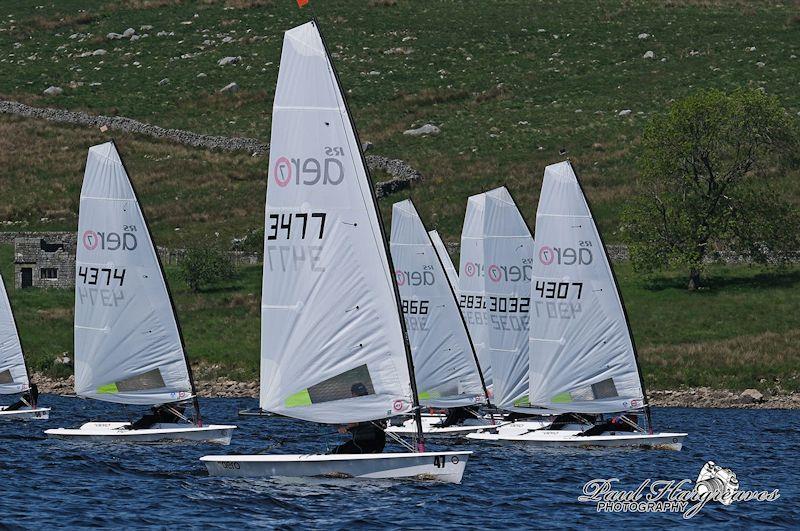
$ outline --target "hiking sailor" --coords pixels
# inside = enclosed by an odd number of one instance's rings
[[[332,450],[330,454],[354,454],[381,453],[385,447],[386,441],[386,436],[384,431],[385,425],[385,421],[370,421],[366,422],[352,423],[338,429],[338,433],[351,433],[352,439]],[[353,397],[365,396],[369,393],[364,383],[358,382],[351,386],[351,393]]]

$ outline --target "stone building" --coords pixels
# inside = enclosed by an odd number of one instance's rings
[[[76,235],[72,232],[56,233],[35,233],[19,234],[14,237],[14,258],[15,288],[42,287],[71,288],[74,284],[75,276]]]

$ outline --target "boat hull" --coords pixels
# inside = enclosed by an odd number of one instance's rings
[[[44,430],[48,437],[54,438],[76,440],[86,442],[121,443],[204,442],[225,445],[229,445],[235,425],[207,425],[200,427],[187,424],[156,424],[153,428],[132,430],[125,427],[131,423],[123,422],[89,422],[76,429],[64,428]]]
[[[51,408],[45,408],[23,409],[8,411],[4,408],[8,406],[0,406],[0,420],[45,420],[49,419],[49,415]]]
[[[423,434],[426,439],[444,439],[457,438],[489,428],[496,428],[506,424],[501,422],[492,425],[488,420],[477,419],[473,424],[465,424],[446,427],[443,428],[435,426],[436,422],[422,422],[422,428]],[[394,435],[404,437],[411,437],[417,434],[415,421],[411,420],[400,426],[389,426],[385,431]]]
[[[580,431],[566,430],[540,430],[521,433],[499,430],[495,433],[484,432],[467,435],[467,439],[500,444],[514,443],[549,448],[613,448],[628,447],[648,449],[660,449],[680,451],[687,433],[656,433],[652,434],[623,432],[609,432],[595,436],[579,436]]]
[[[446,452],[326,455],[213,455],[201,457],[211,476],[248,478],[263,477],[323,477],[344,478],[429,480],[457,484],[461,482],[468,459],[472,452]]]

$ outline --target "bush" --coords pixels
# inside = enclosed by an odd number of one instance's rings
[[[188,248],[180,264],[181,276],[191,290],[196,292],[214,283],[235,277],[235,269],[228,252],[215,243],[201,242]]]

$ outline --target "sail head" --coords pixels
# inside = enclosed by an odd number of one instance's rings
[[[447,279],[457,297],[459,294],[459,282],[458,273],[454,265],[447,249],[437,230],[431,230],[428,234],[437,253],[443,265]]]

